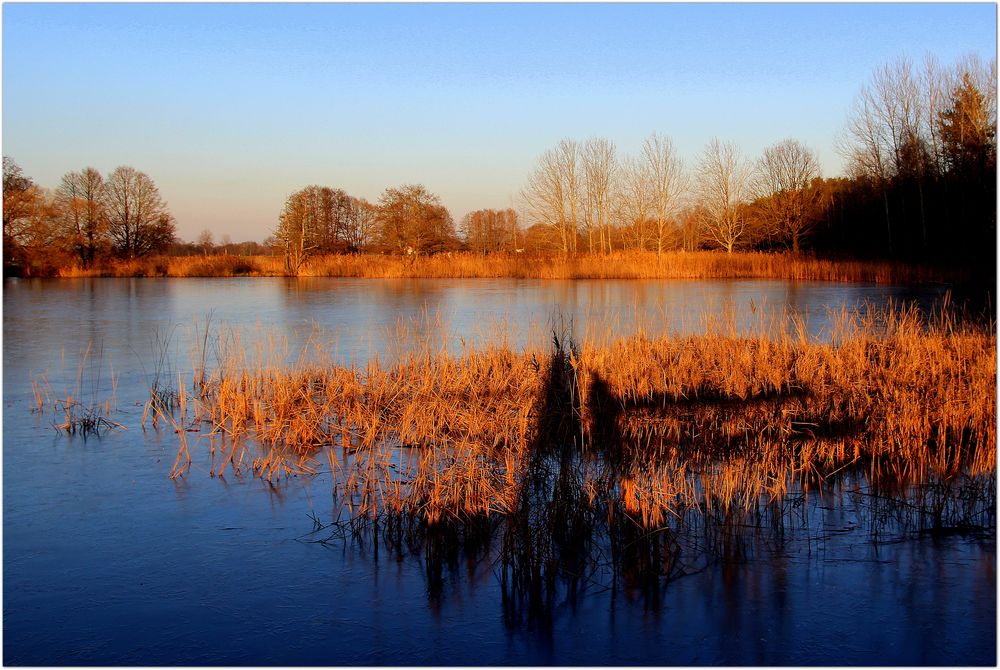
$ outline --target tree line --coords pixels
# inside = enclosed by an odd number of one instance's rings
[[[517,213],[512,209],[483,209],[466,214],[457,230],[451,215],[437,196],[418,183],[385,189],[376,203],[348,195],[342,190],[324,186],[308,186],[290,195],[286,201],[273,236],[274,244],[284,251],[287,271],[294,273],[310,255],[341,252],[376,252],[417,256],[424,254],[464,249],[485,253],[516,250],[521,235]]]
[[[823,179],[815,151],[791,137],[769,147],[756,159],[747,158],[735,144],[712,138],[692,165],[684,165],[668,136],[653,132],[635,156],[619,157],[610,139],[563,140],[541,155],[522,192],[527,221],[526,242],[529,247],[554,249],[566,254],[627,249],[651,250],[713,248],[730,252],[739,248],[786,248],[796,252],[807,246],[818,251],[917,260],[964,259],[971,250],[980,261],[995,257],[996,213],[996,62],[984,64],[973,56],[948,69],[929,56],[919,70],[904,58],[879,68],[861,90],[838,148],[847,161],[847,178]]]
[[[387,189],[375,205],[324,187],[309,187],[289,197],[276,234],[294,267],[311,251],[359,250],[417,254],[457,248],[483,253],[523,250],[569,254],[635,249],[661,252],[679,249],[780,249],[922,261],[977,260],[995,269],[996,147],[995,61],[987,64],[972,56],[947,69],[929,55],[919,70],[905,58],[879,68],[860,92],[838,147],[847,164],[847,177],[823,178],[816,152],[792,137],[769,146],[755,160],[744,155],[736,144],[713,138],[690,166],[683,162],[668,135],[652,133],[635,156],[620,156],[609,138],[564,139],[540,156],[521,191],[521,209],[480,209],[465,216],[456,231],[438,198],[419,185]],[[364,234],[349,236],[337,231],[354,230],[350,224],[330,225],[326,202],[346,202],[364,211]]]
[[[56,189],[43,189],[25,174],[12,158],[4,156],[3,161],[3,248],[5,273],[31,274],[74,262],[85,268],[107,258],[134,258],[165,250],[176,241],[175,222],[152,179],[145,173],[129,166],[119,166],[105,177],[93,167],[65,174]]]
[[[768,146],[758,158],[747,157],[736,144],[713,138],[692,164],[684,164],[668,134],[651,133],[636,155],[622,156],[607,138],[564,139],[541,155],[521,190],[519,208],[481,209],[465,215],[457,226],[438,196],[419,184],[387,188],[374,203],[329,186],[310,185],[288,196],[272,236],[261,245],[237,247],[246,252],[268,250],[284,254],[287,270],[294,275],[311,255],[371,251],[412,256],[461,249],[477,252],[606,253],[622,250],[774,249],[922,261],[972,261],[988,275],[996,273],[996,64],[970,56],[948,68],[929,55],[919,67],[904,58],[881,66],[859,92],[837,146],[847,165],[846,177],[823,178],[816,152],[792,137]],[[209,230],[186,245],[176,240],[174,222],[150,177],[132,167],[120,167],[105,177],[92,168],[66,174],[55,191],[41,189],[5,156],[4,161],[4,267],[29,265],[58,251],[85,267],[105,258],[132,258],[153,252],[194,253],[238,249],[232,244],[215,245]]]
[[[869,249],[881,255],[906,258],[944,257],[985,264],[995,273],[996,245],[996,61],[985,64],[972,56],[947,69],[930,55],[918,66],[903,58],[878,68],[857,97],[841,148],[848,162],[848,177],[836,204],[836,225],[826,227],[817,243],[840,249]]]
[[[294,274],[311,255],[340,252],[374,252],[416,256],[444,251],[468,250],[482,253],[515,252],[522,237],[518,215],[512,208],[475,210],[463,217],[457,229],[451,215],[437,196],[418,183],[385,189],[376,203],[348,195],[341,189],[312,185],[295,192],[287,198],[271,243],[284,252],[287,270]]]

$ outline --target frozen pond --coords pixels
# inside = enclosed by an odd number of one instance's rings
[[[478,342],[502,322],[516,339],[562,327],[683,332],[700,328],[705,315],[734,309],[739,324],[754,310],[792,310],[805,316],[812,334],[823,337],[831,310],[906,300],[930,306],[944,289],[779,281],[684,281],[382,280],[252,278],[234,279],[7,280],[4,284],[3,384],[3,532],[4,662],[9,665],[232,665],[453,664],[830,665],[994,665],[996,661],[996,535],[893,538],[876,544],[846,496],[815,496],[808,501],[809,530],[781,539],[763,538],[737,560],[721,562],[656,589],[603,589],[598,579],[556,601],[543,620],[520,617],[503,595],[491,553],[458,556],[443,566],[429,566],[421,554],[400,556],[353,543],[306,543],[313,521],[332,516],[330,482],[324,475],[286,480],[276,487],[251,477],[213,478],[197,467],[178,481],[168,477],[177,447],[172,431],[142,431],[139,420],[154,377],[191,370],[190,347],[204,323],[286,334],[293,345],[319,329],[336,344],[336,359],[348,363],[389,354],[394,323],[439,318],[451,341]],[[51,414],[33,414],[33,380],[43,376],[56,392],[75,391],[86,401],[114,398],[117,420],[128,428],[85,439],[53,430]]]

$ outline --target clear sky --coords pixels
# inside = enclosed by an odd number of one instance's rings
[[[457,221],[473,208],[517,206],[519,192],[540,154],[563,138],[608,137],[624,152],[635,152],[650,131],[667,133],[690,163],[713,136],[738,143],[750,158],[778,140],[794,136],[818,151],[826,176],[840,174],[843,164],[834,147],[856,93],[879,64],[906,55],[919,62],[928,51],[948,65],[972,51],[989,60],[996,52],[995,4],[395,4],[3,4],[3,150],[42,186],[55,187],[63,173],[92,165],[105,174],[124,163],[151,175],[178,221],[178,235],[190,241],[204,228],[237,241],[265,238],[273,229],[287,195],[308,184],[329,185],[375,201],[385,187],[419,182],[440,196]]]

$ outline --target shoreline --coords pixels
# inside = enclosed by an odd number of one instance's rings
[[[747,252],[728,254],[709,251],[675,252],[658,255],[654,252],[622,252],[610,254],[582,254],[577,256],[504,254],[486,255],[464,252],[412,257],[373,254],[329,255],[313,257],[296,273],[287,272],[281,256],[153,256],[139,259],[116,261],[89,268],[73,267],[59,268],[48,276],[60,278],[201,277],[293,277],[397,278],[625,280],[680,279],[755,279],[806,280],[887,284],[965,283],[981,279],[982,273],[972,268],[938,267],[894,261],[824,259],[802,254]]]

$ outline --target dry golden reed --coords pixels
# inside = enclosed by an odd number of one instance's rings
[[[825,260],[799,254],[750,252],[727,254],[709,251],[656,253],[637,251],[622,251],[610,254],[550,255],[448,253],[414,257],[375,254],[319,256],[309,259],[298,275],[308,277],[403,278],[525,278],[548,279],[653,279],[750,278],[796,280],[849,281],[909,284],[960,279],[955,273],[895,262]],[[185,257],[157,256],[131,260],[114,261],[90,268],[70,267],[59,270],[60,277],[189,277],[286,276],[287,272],[281,256],[241,256],[213,255]]]
[[[709,515],[751,510],[795,491],[822,485],[850,467],[873,481],[907,487],[929,480],[993,474],[996,461],[996,343],[991,328],[957,325],[947,318],[927,319],[915,310],[899,308],[840,316],[831,342],[814,342],[794,319],[759,320],[757,330],[741,336],[729,322],[708,323],[704,335],[651,337],[643,333],[611,342],[587,338],[578,346],[556,341],[554,350],[533,346],[518,352],[505,345],[448,353],[441,333],[420,336],[403,328],[395,332],[404,343],[392,362],[350,367],[335,365],[317,339],[294,353],[280,337],[262,336],[246,346],[236,331],[218,337],[219,366],[201,377],[205,381],[173,411],[157,408],[183,437],[174,474],[183,473],[191,458],[184,432],[200,425],[212,440],[212,474],[247,469],[268,480],[317,473],[325,456],[347,514],[352,517],[407,516],[432,524],[515,512],[540,454],[569,443],[582,460],[598,462],[581,476],[581,495],[627,514],[644,527],[656,527],[691,513]]]
[[[92,341],[81,353],[73,388],[58,393],[48,380],[48,371],[32,378],[32,411],[41,414],[49,407],[57,417],[61,417],[61,422],[51,424],[55,429],[74,435],[78,434],[85,438],[92,434],[98,436],[103,430],[126,429],[123,425],[110,418],[117,410],[117,390],[120,377],[110,364],[108,368],[108,376],[110,396],[99,399],[103,358],[100,352],[95,352]],[[85,374],[88,370],[94,376],[85,380]]]
[[[281,338],[265,335],[246,345],[238,332],[223,332],[213,344],[220,361],[191,394],[175,409],[159,408],[183,438],[173,475],[185,473],[191,458],[185,432],[198,425],[211,443],[212,474],[246,470],[268,480],[329,470],[348,519],[410,518],[431,525],[518,513],[532,482],[547,477],[552,460],[577,463],[575,498],[610,515],[623,514],[644,528],[657,528],[677,519],[751,513],[794,492],[827,486],[845,472],[861,473],[873,486],[918,487],[927,482],[993,476],[996,462],[996,349],[993,328],[957,323],[945,315],[928,316],[906,307],[839,315],[830,341],[815,341],[797,318],[758,319],[756,329],[740,334],[730,320],[708,322],[704,335],[651,336],[643,332],[617,340],[586,338],[578,345],[555,338],[552,348],[533,345],[517,351],[505,343],[450,353],[443,332],[399,329],[400,350],[388,364],[375,357],[363,366],[337,366],[317,338],[293,353]]]
[[[87,268],[73,266],[61,268],[56,276],[64,278],[109,277],[113,278],[138,277],[223,277],[246,276],[280,276],[282,271],[268,271],[262,268],[274,266],[269,257],[255,257],[220,255],[209,256],[153,256],[131,259],[105,261]]]

